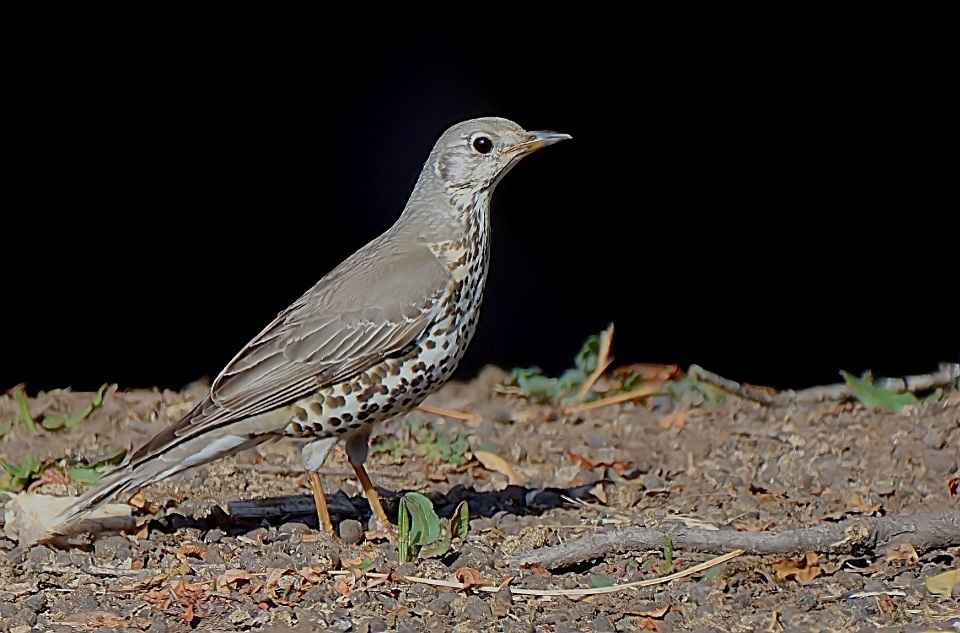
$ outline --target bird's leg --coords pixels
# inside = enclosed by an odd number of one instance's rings
[[[303,462],[309,474],[309,480],[314,499],[320,527],[331,536],[336,536],[329,512],[320,477],[316,471],[322,468],[329,453],[339,438],[333,437],[316,440],[306,445],[302,451]]]
[[[390,532],[392,526],[382,506],[380,498],[363,465],[351,463],[357,477],[361,484],[363,491],[374,514],[377,518],[383,528]]]
[[[329,512],[320,477],[318,473],[311,471],[309,474],[309,479],[315,502],[319,523],[323,530],[332,536],[336,536]]]
[[[381,526],[387,533],[388,538],[391,542],[395,541],[394,530],[384,510],[379,496],[364,466],[369,450],[369,439],[371,431],[371,425],[366,425],[346,437],[345,447],[349,461],[359,481],[373,513],[377,518]]]

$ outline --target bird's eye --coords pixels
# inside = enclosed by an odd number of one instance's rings
[[[493,144],[490,138],[486,136],[478,136],[473,139],[472,145],[474,149],[481,154],[487,154],[492,150]]]

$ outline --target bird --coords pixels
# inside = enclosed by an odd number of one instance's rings
[[[454,124],[439,136],[396,223],[332,269],[248,342],[224,367],[204,395],[181,419],[161,430],[52,521],[47,534],[60,534],[115,496],[133,495],[143,488],[189,469],[284,436],[308,441],[302,451],[322,530],[335,535],[318,470],[331,447],[341,441],[373,514],[385,529],[391,525],[365,467],[373,426],[413,409],[451,377],[475,333],[490,261],[491,198],[498,183],[519,161],[535,151],[573,137],[553,131],[528,131],[506,118],[482,117]]]

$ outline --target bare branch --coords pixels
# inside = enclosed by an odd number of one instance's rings
[[[549,568],[563,567],[604,556],[609,553],[662,548],[669,538],[674,547],[712,553],[740,549],[753,554],[783,554],[800,552],[843,553],[870,551],[893,544],[908,542],[919,552],[960,545],[960,511],[879,517],[866,517],[834,524],[826,524],[776,533],[766,532],[743,532],[731,530],[710,530],[681,527],[660,529],[644,528],[626,528],[591,534],[580,539],[526,553],[511,559],[511,564],[516,566],[537,564]]]

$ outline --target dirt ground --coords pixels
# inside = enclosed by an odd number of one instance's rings
[[[558,569],[511,567],[511,556],[619,527],[684,525],[743,531],[780,531],[864,517],[928,511],[960,511],[956,487],[960,458],[960,400],[954,395],[895,414],[873,410],[853,402],[772,408],[731,397],[719,405],[652,398],[569,415],[500,391],[507,374],[490,367],[471,384],[449,384],[429,403],[478,414],[479,420],[463,422],[417,412],[379,427],[369,469],[395,517],[398,493],[418,490],[432,499],[440,515],[449,517],[460,500],[468,500],[472,515],[469,535],[444,557],[399,565],[395,546],[359,526],[371,515],[340,449],[328,459],[323,479],[342,538],[334,541],[318,530],[296,443],[283,441],[194,470],[145,490],[144,498],[165,511],[134,533],[101,536],[88,546],[63,550],[37,545],[18,559],[0,561],[0,632],[123,630],[136,631],[512,631],[960,631],[960,597],[931,593],[926,579],[960,566],[960,547],[925,551],[868,549],[848,555],[741,555],[719,566],[663,584],[575,598],[518,594],[511,591],[602,587],[666,575],[708,560],[723,552],[701,553],[671,547],[613,553]],[[108,392],[102,406],[72,428],[32,433],[19,424],[0,438],[0,460],[18,463],[28,454],[49,465],[29,486],[32,493],[75,494],[84,487],[63,475],[63,464],[90,463],[140,443],[188,408],[201,386],[182,392]],[[240,500],[301,496],[284,515],[239,520],[230,514]],[[47,394],[29,405],[37,418],[59,408],[80,408],[93,394]],[[400,578],[406,576],[447,581],[477,580],[503,589],[494,592],[444,588]],[[498,455],[512,471],[513,485],[494,462],[477,460],[477,452]],[[17,416],[16,402],[9,396],[0,401],[0,421]],[[0,550],[12,551],[16,542],[0,538]]]

